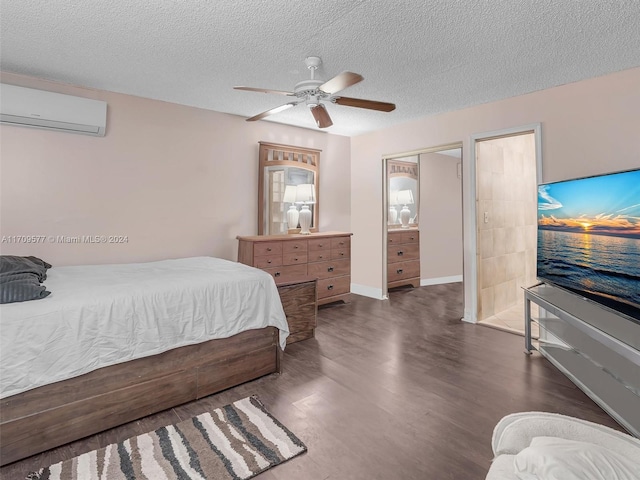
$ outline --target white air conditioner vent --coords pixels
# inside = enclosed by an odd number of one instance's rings
[[[78,97],[6,84],[0,84],[0,123],[18,126],[22,126],[98,136],[104,136],[106,131],[107,102]]]

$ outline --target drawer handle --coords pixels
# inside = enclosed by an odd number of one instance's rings
[[[345,244],[344,242],[339,242],[339,246],[340,244],[341,246]]]
[[[343,256],[344,256],[344,252],[340,252],[340,255]]]
[[[318,258],[321,259],[324,257],[321,255],[320,254]]]
[[[294,258],[294,261],[298,261],[298,258]]]
[[[269,252],[273,251],[272,250],[272,248],[268,247],[267,250]]]
[[[327,270],[328,272],[332,272],[334,271],[334,267],[328,267]]]
[[[323,244],[319,244],[319,247],[322,248],[323,246]]]
[[[274,276],[277,277],[279,277],[281,274],[281,272],[275,272]]]
[[[410,237],[410,240],[415,240],[415,237],[411,236],[413,237]]]
[[[296,245],[295,244],[294,249],[298,249],[299,247],[300,246]]]
[[[403,273],[403,269],[397,269],[397,273],[396,271],[397,274],[401,274]]]
[[[399,256],[403,256],[403,251],[401,250],[397,252],[398,257]]]
[[[268,260],[267,263],[270,264],[272,263],[272,260]]]
[[[335,287],[333,285],[329,285],[327,288],[329,290],[331,290]]]

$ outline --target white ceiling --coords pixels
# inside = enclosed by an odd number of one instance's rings
[[[1,70],[188,105],[249,117],[287,102],[287,97],[232,90],[237,85],[289,90],[309,75],[303,59],[311,55],[320,56],[324,62],[317,76],[326,80],[345,70],[361,73],[366,80],[341,92],[346,96],[396,103],[396,111],[384,113],[331,104],[327,107],[335,124],[326,131],[343,135],[355,135],[430,115],[497,100],[634,67],[640,66],[640,0],[326,0],[322,2],[307,0],[0,0]],[[316,129],[313,119],[304,104],[272,116],[268,120]]]

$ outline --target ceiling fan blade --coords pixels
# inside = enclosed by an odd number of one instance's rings
[[[242,86],[234,86],[233,88],[238,90],[251,91],[263,93],[277,94],[282,95],[291,96],[296,95],[292,92],[277,90],[250,87]]]
[[[370,109],[375,110],[386,112],[390,112],[396,109],[395,104],[377,101],[373,101],[369,100],[346,97],[338,97],[334,99],[333,98],[333,102],[340,105],[347,106]]]
[[[323,104],[319,104],[311,108],[311,112],[314,117],[319,128],[325,128],[329,127],[333,125],[333,123],[326,108]]]
[[[339,74],[326,82],[319,87],[319,91],[320,90],[326,93],[333,94],[357,83],[365,79],[360,75],[356,73],[346,71]]]
[[[266,117],[273,114],[281,112],[287,109],[296,105],[298,104],[294,103],[288,103],[290,104],[285,104],[271,109],[254,116],[250,118],[246,119],[246,121],[256,121]]]

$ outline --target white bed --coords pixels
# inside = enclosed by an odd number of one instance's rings
[[[285,348],[288,326],[276,287],[271,276],[263,271],[230,261],[206,256],[135,264],[57,267],[49,270],[45,285],[52,294],[40,300],[2,305],[0,312],[0,399],[34,388],[70,378],[107,366],[160,353],[175,348],[217,338],[226,338],[246,330],[274,326],[280,330],[280,347]]]
[[[43,299],[0,305],[0,461],[2,465],[225,389],[280,370],[282,354],[288,334],[288,325],[274,280],[268,273],[242,264],[209,257],[197,257],[138,264],[63,267],[51,268],[44,284],[52,294]]]

